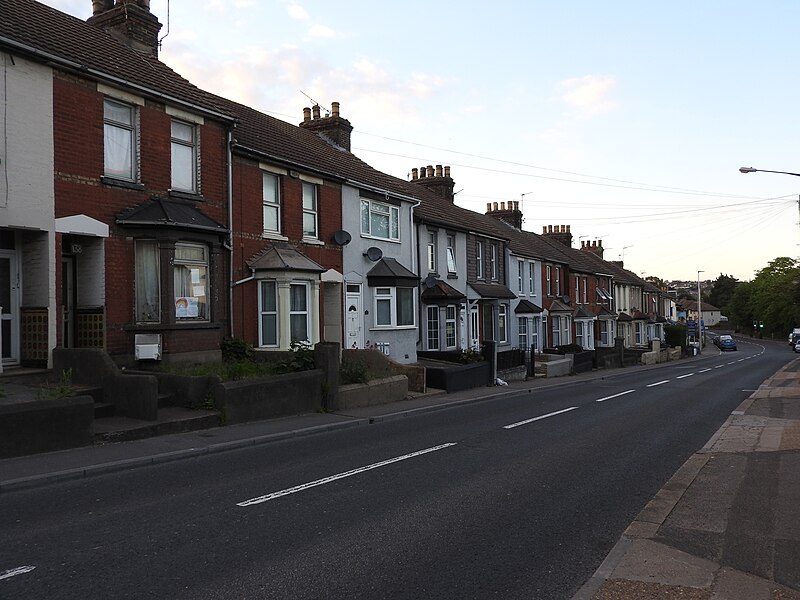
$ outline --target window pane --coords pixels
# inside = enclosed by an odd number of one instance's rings
[[[263,225],[264,231],[271,231],[275,232],[279,231],[278,207],[265,205],[263,208]]]
[[[316,213],[304,213],[303,218],[303,235],[306,237],[317,237],[316,218]]]
[[[106,175],[128,179],[133,179],[133,134],[132,130],[125,129],[109,124],[105,124],[104,129],[104,170]]]
[[[171,150],[172,154],[171,175],[172,187],[176,189],[193,191],[195,189],[194,180],[195,169],[194,168],[194,146],[172,143]]]
[[[160,276],[158,248],[156,241],[148,240],[146,241],[137,241],[135,245],[135,272],[136,322],[160,322]]]
[[[265,312],[271,312],[276,311],[277,307],[276,292],[276,286],[275,282],[261,282],[261,310]]]
[[[171,137],[177,140],[183,141],[193,145],[194,142],[194,127],[186,123],[176,121],[172,121],[171,126]]]
[[[261,344],[264,346],[274,346],[278,344],[277,335],[277,315],[273,314],[261,315]]]
[[[361,232],[365,234],[370,234],[370,202],[363,200],[361,202]]]
[[[316,188],[314,184],[303,182],[303,208],[307,210],[316,211]]]
[[[307,315],[303,314],[290,315],[290,329],[291,341],[308,341],[307,320]]]
[[[391,239],[398,240],[400,239],[399,230],[399,209],[395,207],[391,207],[390,212],[391,212],[390,237]]]
[[[376,325],[382,326],[385,325],[391,325],[391,301],[388,299],[380,299],[376,301]]]
[[[381,210],[372,210],[370,218],[370,232],[372,236],[385,238],[389,238],[389,218],[387,213],[386,215],[379,205],[373,205],[373,207],[381,208]]]
[[[292,284],[290,287],[290,311],[307,311],[307,289],[305,285],[299,284]]]
[[[104,103],[104,119],[107,121],[112,121],[121,124],[131,126],[133,125],[132,112],[132,107],[106,100]]]
[[[414,324],[414,290],[410,288],[397,288],[397,326],[408,326]]]
[[[439,350],[439,314],[438,307],[434,306],[430,306],[427,310],[427,332],[428,350]]]
[[[206,248],[202,246],[182,244],[176,244],[175,251],[175,257],[176,261],[205,262],[206,260]]]

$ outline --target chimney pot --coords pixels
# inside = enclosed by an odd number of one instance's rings
[[[412,168],[412,180],[414,180],[418,179],[418,169],[416,168]]]
[[[444,169],[444,176],[449,178],[450,176],[450,166],[445,166]]]
[[[501,201],[500,204],[500,209],[501,211],[505,211],[506,209],[505,205],[505,201]]]
[[[487,213],[492,212],[492,207],[491,202],[487,202],[486,211]]]
[[[547,225],[543,226],[543,231],[542,233],[543,235],[547,233],[547,226],[545,226]]]
[[[432,165],[428,165],[426,168],[428,178],[429,177],[433,177],[434,175],[434,168]]]
[[[597,246],[600,248],[602,248],[602,240],[598,240],[597,242]]]
[[[498,210],[498,202],[493,202],[493,210],[496,211]]]
[[[570,231],[570,225],[566,225],[566,232],[569,233]]]
[[[333,102],[332,103],[332,116],[335,117],[339,117],[340,111],[340,103],[335,101]]]
[[[442,177],[443,170],[442,165],[436,165],[435,172],[436,177]]]
[[[320,118],[320,106],[317,104],[312,107],[313,120],[314,119],[315,120]]]
[[[553,227],[552,225],[548,225],[548,233],[553,233]]]
[[[310,121],[311,119],[311,108],[307,107],[303,108],[303,118],[304,122]]]

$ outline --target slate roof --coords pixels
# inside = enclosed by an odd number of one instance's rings
[[[465,299],[465,295],[448,284],[444,280],[437,279],[432,287],[424,290],[421,296],[422,300],[427,303],[432,303],[440,301],[459,301]]]
[[[535,304],[526,299],[521,299],[518,304],[514,311],[517,314],[535,313],[539,313],[543,312],[543,309]]]
[[[512,299],[517,298],[517,295],[504,285],[500,284],[490,284],[473,282],[468,284],[481,298],[488,299]]]
[[[12,49],[23,55],[38,55],[44,60],[52,61],[65,69],[79,72],[82,77],[103,81],[121,87],[137,88],[144,95],[159,98],[172,104],[193,106],[227,119],[215,102],[213,96],[193,85],[155,57],[132,49],[99,28],[84,21],[32,0],[0,0],[0,47]]]
[[[117,223],[124,226],[159,226],[200,231],[208,231],[220,233],[227,233],[227,228],[206,215],[191,202],[158,197],[154,197],[136,206],[117,214],[116,219]]]
[[[376,262],[375,266],[366,274],[370,285],[409,286],[413,286],[418,284],[420,277],[415,274],[393,258],[384,257]]]
[[[266,249],[259,255],[247,262],[252,269],[258,270],[281,271],[298,271],[323,273],[326,269],[294,248],[283,242],[276,242],[274,245]]]

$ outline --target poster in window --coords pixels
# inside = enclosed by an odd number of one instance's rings
[[[176,318],[196,318],[199,314],[199,305],[197,297],[177,297],[175,301]]]

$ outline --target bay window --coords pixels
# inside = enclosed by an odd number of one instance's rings
[[[457,343],[456,329],[457,313],[456,305],[447,305],[445,313],[445,344],[448,349],[456,348]]]
[[[375,292],[375,326],[385,328],[414,326],[414,288],[390,287],[376,287]]]
[[[277,282],[264,280],[260,282],[259,291],[259,318],[260,322],[259,333],[259,346],[263,347],[278,346],[278,315]]]
[[[428,306],[427,311],[427,344],[428,350],[439,350],[439,306]]]
[[[208,320],[208,252],[205,246],[194,244],[176,243],[173,272],[174,278],[175,316],[176,320]]]
[[[160,322],[160,267],[158,243],[154,240],[135,240],[135,321],[142,323],[155,323]]]

